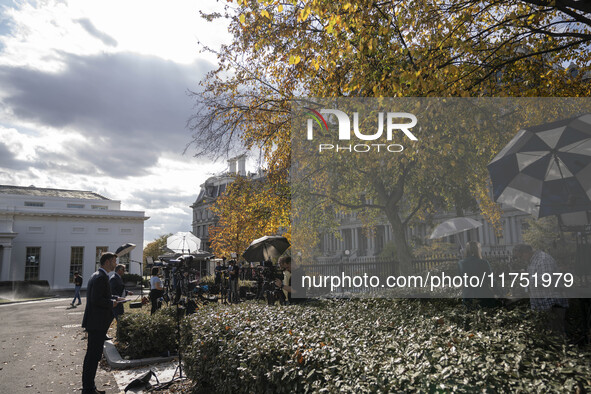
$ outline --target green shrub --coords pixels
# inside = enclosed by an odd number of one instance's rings
[[[272,392],[280,393],[303,392],[429,392],[446,391],[469,392],[483,391],[494,392],[571,392],[578,382],[591,388],[591,355],[554,342],[537,325],[537,318],[526,306],[510,311],[503,310],[483,311],[467,314],[458,300],[369,300],[329,301],[275,308],[259,304],[245,303],[238,305],[202,308],[185,320],[183,334],[185,369],[195,384],[196,393]]]
[[[117,347],[122,356],[126,356],[132,359],[159,356],[171,352],[176,351],[177,347],[176,340],[176,324],[174,316],[175,312],[175,308],[164,308],[152,315],[142,313],[126,314],[122,315],[117,325]]]
[[[213,286],[215,283],[215,276],[213,275],[206,275],[208,276],[203,276],[200,280],[200,284],[203,285]]]

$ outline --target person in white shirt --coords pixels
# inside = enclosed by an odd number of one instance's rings
[[[152,276],[150,280],[150,285],[151,289],[150,293],[151,305],[152,305],[151,310],[151,314],[154,314],[159,307],[159,300],[163,295],[163,287],[162,282],[158,275],[159,271],[158,267],[153,267],[151,272]]]

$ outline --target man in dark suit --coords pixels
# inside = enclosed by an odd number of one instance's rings
[[[133,292],[126,290],[123,282],[122,277],[125,271],[125,266],[122,264],[118,264],[115,269],[115,273],[110,277],[109,283],[111,290],[111,295],[114,297],[122,297],[124,298],[128,295],[133,295]],[[113,310],[115,318],[119,321],[119,317],[124,313],[123,303],[119,303]]]
[[[111,290],[109,284],[108,272],[113,271],[116,265],[117,256],[113,253],[107,252],[100,257],[100,269],[92,275],[88,282],[87,289],[87,301],[82,323],[82,327],[86,329],[88,333],[88,338],[87,351],[84,359],[82,379],[83,386],[82,390],[83,394],[96,393],[104,393],[105,391],[97,390],[94,381],[98,365],[102,355],[104,342],[108,329],[113,319],[113,309],[118,305],[117,298],[111,297]]]

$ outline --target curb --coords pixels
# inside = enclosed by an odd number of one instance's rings
[[[147,365],[156,364],[172,361],[178,358],[177,356],[161,357],[154,357],[139,359],[127,360],[122,358],[119,353],[112,341],[105,341],[104,346],[103,353],[105,357],[107,362],[111,368],[118,369],[124,369]]]
[[[54,299],[60,298],[56,295],[48,295],[50,296],[38,297],[40,298],[35,298],[20,300],[9,301],[0,303],[0,307],[2,305],[9,305],[22,303],[29,302],[41,301],[50,299]]]

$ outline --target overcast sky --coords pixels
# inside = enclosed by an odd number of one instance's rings
[[[191,230],[192,211],[189,207],[195,200],[201,183],[208,177],[225,169],[226,162],[211,163],[193,158],[190,150],[183,156],[183,151],[191,136],[185,125],[192,112],[193,102],[186,91],[196,90],[205,73],[214,67],[215,57],[200,53],[198,41],[215,48],[229,39],[226,26],[207,22],[200,18],[199,11],[221,10],[226,1],[218,3],[214,0],[135,1],[83,0],[12,1],[0,0],[0,184],[88,190],[122,202],[122,209],[145,211],[150,218],[145,224],[145,243],[164,233]]]

